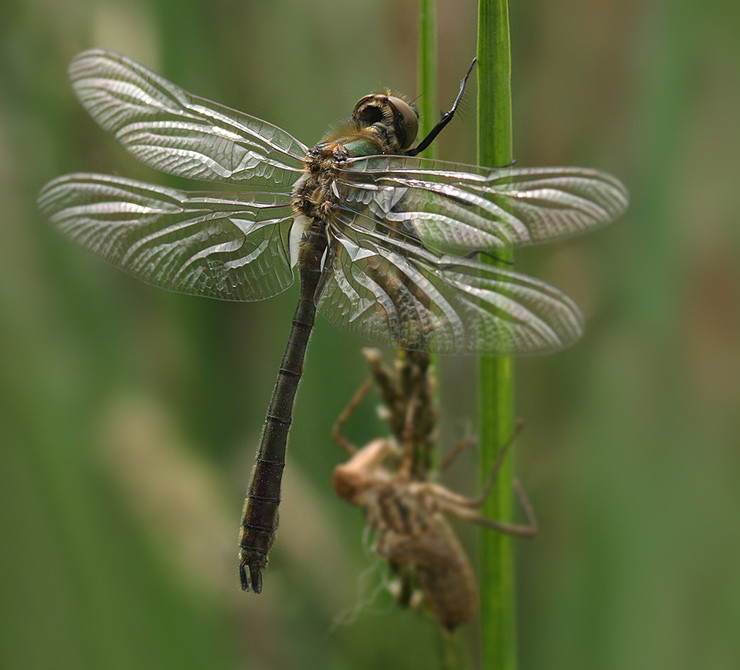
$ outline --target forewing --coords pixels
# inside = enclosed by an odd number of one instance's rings
[[[628,201],[626,189],[616,178],[600,171],[586,168],[516,168],[492,169],[413,157],[391,156],[375,156],[348,160],[337,181],[340,197],[347,207],[366,216],[365,221],[403,229],[430,247],[452,253],[487,250],[492,251],[566,238],[604,225],[619,216],[626,208]]]
[[[111,132],[131,155],[153,168],[178,176],[209,181],[249,182],[286,184],[295,180],[301,171],[300,162],[308,150],[305,146],[282,129],[259,119],[192,95],[132,60],[116,53],[100,50],[82,52],[70,64],[69,73],[74,90],[84,107],[103,128]]]
[[[287,288],[293,281],[289,252],[289,234],[292,217],[288,194],[250,193],[236,196],[192,193],[122,178],[93,174],[73,174],[56,179],[45,186],[38,196],[39,206],[56,228],[85,249],[143,280],[175,291],[227,300],[250,301],[270,297]]]
[[[328,320],[349,331],[400,348],[442,353],[531,354],[561,349],[575,342],[582,334],[582,318],[576,305],[569,297],[548,284],[510,270],[447,254],[436,254],[403,241],[367,234],[346,220],[343,226],[330,226],[330,249],[317,298],[317,308]]]

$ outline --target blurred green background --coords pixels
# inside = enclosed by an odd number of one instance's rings
[[[86,170],[175,183],[137,164],[87,118],[70,91],[65,67],[75,53],[94,46],[123,52],[193,92],[272,121],[311,145],[365,93],[385,86],[416,95],[416,3],[386,0],[372,4],[350,0],[243,2],[222,0],[4,0],[0,5],[0,583],[0,668],[118,668],[395,669],[437,666],[440,641],[428,618],[396,610],[385,593],[363,607],[380,580],[362,546],[362,515],[333,497],[329,475],[342,454],[329,438],[332,423],[367,373],[358,350],[367,344],[318,320],[297,405],[279,533],[260,598],[239,592],[234,552],[242,498],[296,297],[295,290],[263,304],[222,304],[152,289],[87,255],[52,231],[34,207],[35,194],[46,181],[65,172]],[[540,536],[519,546],[521,668],[528,669],[737,668],[740,653],[740,234],[737,179],[740,175],[740,11],[735,3],[600,0],[533,1],[512,6],[515,154],[519,165],[589,164],[615,173],[630,189],[633,204],[623,220],[587,238],[521,253],[519,266],[564,288],[577,299],[589,319],[585,339],[566,353],[517,363],[518,412],[527,427],[517,446],[517,468],[540,516]],[[450,102],[475,50],[475,2],[439,1],[439,105]],[[475,364],[468,359],[441,360],[442,448],[475,429]],[[474,162],[474,86],[459,117],[440,138],[439,157]],[[346,431],[360,445],[382,432],[372,401],[359,411]],[[464,455],[446,482],[465,493],[475,491],[475,454]],[[474,624],[461,634],[461,644],[473,646]],[[462,529],[474,552],[475,534]]]

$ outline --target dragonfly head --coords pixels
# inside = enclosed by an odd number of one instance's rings
[[[357,103],[353,111],[352,118],[361,126],[382,126],[388,136],[394,137],[400,151],[410,148],[416,138],[418,130],[418,113],[410,104],[398,97],[382,93],[375,93],[363,97]]]

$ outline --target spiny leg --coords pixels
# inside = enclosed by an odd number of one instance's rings
[[[506,454],[523,428],[523,422],[520,418],[515,421],[514,431],[508,440],[500,449],[495,462],[482,491],[481,495],[475,498],[470,498],[454,493],[445,487],[435,484],[435,495],[458,506],[475,508],[481,506],[489,494],[495,481]],[[441,467],[442,471],[450,466],[465,447],[474,445],[476,441],[470,437],[465,437],[458,442],[446,456]]]
[[[466,506],[473,507],[480,507],[488,496],[497,477],[503,461],[507,454],[509,449],[512,445],[520,433],[523,427],[523,422],[520,418],[515,421],[514,431],[506,442],[500,449],[495,462],[479,498],[467,499]]]
[[[481,506],[490,493],[504,459],[509,449],[523,428],[523,421],[519,418],[515,424],[514,432],[500,450],[491,472],[485,484],[481,495],[476,498],[470,498],[457,494],[438,484],[429,485],[444,510],[461,519],[496,529],[502,532],[520,537],[533,537],[538,531],[538,525],[533,508],[518,479],[513,481],[513,488],[527,521],[526,525],[508,523],[487,518],[472,510]],[[462,440],[452,452],[455,456],[461,449]]]
[[[525,515],[526,524],[516,524],[490,519],[472,510],[468,504],[458,504],[448,501],[440,501],[440,505],[443,510],[452,514],[460,519],[495,529],[506,534],[524,538],[530,538],[536,535],[538,531],[538,525],[533,508],[518,479],[514,479],[513,487],[519,503]]]
[[[332,433],[332,437],[337,444],[346,452],[350,455],[354,455],[358,450],[357,446],[345,438],[341,433],[341,429],[351,415],[367,394],[373,382],[373,376],[369,376],[363,383],[353,396],[348,404],[338,417],[333,427]]]
[[[474,58],[465,76],[461,81],[459,92],[450,110],[443,114],[440,120],[423,140],[414,148],[405,153],[409,156],[415,156],[426,149],[437,136],[452,119],[459,105],[463,95],[467,81],[477,60]]]
[[[470,446],[475,446],[477,440],[467,435],[459,440],[445,457],[440,467],[440,471],[444,471],[451,466],[463,449]]]

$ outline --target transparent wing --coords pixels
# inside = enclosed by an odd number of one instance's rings
[[[629,203],[626,189],[615,177],[596,170],[584,168],[518,168],[491,169],[414,157],[390,156],[374,156],[349,160],[341,172],[338,182],[339,197],[347,206],[366,215],[365,221],[403,229],[430,247],[452,253],[509,248],[565,238],[604,225],[619,216]]]
[[[329,229],[331,244],[317,298],[317,308],[328,320],[349,331],[400,348],[446,353],[533,354],[565,348],[579,338],[582,332],[582,318],[576,305],[569,297],[548,284],[510,270],[447,254],[435,254],[420,246],[370,233],[348,217],[341,225],[332,224]]]
[[[193,193],[122,178],[93,174],[73,174],[56,179],[45,186],[38,196],[39,207],[59,230],[85,249],[143,280],[175,291],[227,300],[250,301],[270,297],[287,288],[293,281],[289,250],[289,234],[292,216],[289,205],[289,194],[257,193],[238,195]]]
[[[300,163],[308,148],[285,131],[262,120],[192,95],[132,60],[118,54],[101,50],[80,53],[70,64],[69,73],[74,90],[84,107],[103,128],[111,132],[130,154],[151,167],[177,176],[212,181],[273,183],[284,184],[295,180],[301,171]]]

